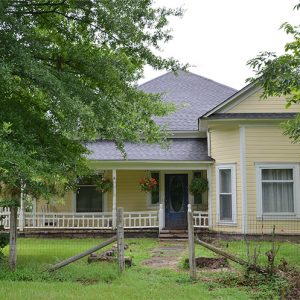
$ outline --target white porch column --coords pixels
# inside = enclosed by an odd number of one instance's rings
[[[19,220],[19,230],[22,231],[24,230],[24,201],[26,196],[24,192],[24,186],[22,183],[21,187],[20,202]]]
[[[113,169],[112,173],[113,181],[113,197],[112,201],[113,199],[112,208],[112,224],[113,228],[116,228],[116,220],[117,212],[116,195],[116,169]]]
[[[159,216],[158,214],[159,220],[159,231],[160,231],[165,227],[164,208],[164,204],[161,203],[159,206]]]
[[[33,215],[32,223],[33,227],[36,227],[36,219],[37,205],[37,201],[35,197],[32,201],[33,201],[32,206],[32,217]]]

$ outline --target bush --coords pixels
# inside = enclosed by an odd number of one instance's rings
[[[208,181],[205,179],[201,177],[195,177],[192,181],[189,187],[190,192],[195,196],[196,195],[200,195],[208,190]]]
[[[7,246],[9,243],[9,233],[5,232],[0,232],[0,260],[2,260],[4,256],[3,252],[3,248]]]

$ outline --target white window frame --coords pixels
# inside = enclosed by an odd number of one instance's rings
[[[274,163],[270,164],[264,163],[266,164],[256,164],[256,190],[257,206],[256,204],[257,210],[257,217],[260,218],[265,217],[269,219],[277,219],[281,217],[289,219],[292,218],[300,217],[300,203],[299,194],[300,196],[299,189],[300,182],[299,171],[299,164],[285,164],[281,163],[275,164]],[[262,192],[262,169],[293,169],[293,181],[292,179],[293,184],[294,206],[294,212],[290,212],[268,213],[263,213]]]
[[[218,224],[231,225],[236,225],[236,173],[236,165],[234,164],[223,164],[225,165],[220,165],[216,166],[216,198],[217,218],[217,222]],[[231,185],[232,205],[232,220],[221,220],[220,217],[220,170],[226,170],[228,169],[232,170],[231,171]]]

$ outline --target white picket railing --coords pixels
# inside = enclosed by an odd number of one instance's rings
[[[124,228],[155,228],[159,226],[158,217],[158,211],[141,211],[139,212],[124,212]]]
[[[108,212],[90,213],[56,212],[44,212],[30,213],[26,212],[24,215],[24,228],[36,228],[45,229],[49,228],[58,229],[108,229],[112,228],[112,213]],[[163,217],[163,213],[160,211],[146,211],[124,212],[124,228],[156,228],[164,226],[164,224],[159,224],[159,219]],[[201,228],[208,228],[208,212],[202,211],[193,211],[194,227]],[[0,221],[0,225],[4,225],[7,230],[10,225],[10,212],[9,208],[0,208],[0,216],[6,217]],[[18,220],[19,218],[19,212],[18,214]]]
[[[106,229],[111,228],[112,224],[112,214],[107,212],[95,213],[75,213],[61,212],[42,213],[25,213],[25,228],[51,228],[64,229],[62,228],[77,229],[83,228],[90,229]]]
[[[197,228],[207,228],[209,227],[208,216],[208,212],[206,211],[193,211],[193,215],[194,227]]]

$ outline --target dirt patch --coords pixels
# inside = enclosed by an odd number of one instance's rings
[[[161,242],[159,247],[155,248],[152,252],[152,257],[142,262],[144,263],[141,264],[155,268],[165,268],[176,269],[180,260],[186,249],[187,245],[186,243],[182,242],[177,242],[169,243]]]
[[[228,268],[229,266],[229,264],[226,258],[221,258],[223,257],[217,258],[198,257],[194,260],[196,261],[196,266],[200,268],[207,268],[211,269]],[[189,263],[189,259],[186,259],[185,262],[187,264]]]

